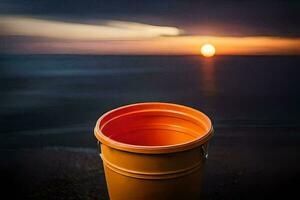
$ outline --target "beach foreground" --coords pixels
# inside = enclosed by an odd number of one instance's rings
[[[297,141],[300,128],[218,128],[216,132],[215,136],[210,146],[209,157],[206,166],[203,193],[203,199],[265,199],[282,197],[286,198],[291,197],[297,193],[296,187],[299,182],[300,169],[299,162],[300,157],[299,148]],[[20,145],[19,149],[1,151],[1,163],[0,168],[5,190],[11,198],[34,199],[92,199],[107,200],[108,198],[102,163],[98,154],[95,140],[91,137],[87,142],[89,148],[63,147],[58,147],[35,149],[29,149]],[[76,135],[78,140],[83,139],[88,133]],[[288,136],[296,140],[291,140],[283,139],[283,136]],[[12,137],[9,141],[13,141]]]

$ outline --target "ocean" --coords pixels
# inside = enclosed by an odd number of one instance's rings
[[[182,104],[201,110],[212,119],[216,134],[210,146],[210,155],[207,164],[203,195],[205,199],[249,199],[261,193],[266,198],[273,197],[275,191],[281,189],[284,193],[292,194],[291,188],[299,181],[300,169],[299,163],[300,157],[300,56],[216,56],[212,58],[203,58],[199,56],[127,56],[73,55],[0,55],[0,113],[1,123],[0,148],[1,160],[0,169],[8,191],[15,185],[19,185],[20,191],[16,196],[31,199],[108,199],[100,158],[97,156],[96,141],[93,135],[93,128],[98,117],[105,112],[119,106],[140,102],[166,102]]]

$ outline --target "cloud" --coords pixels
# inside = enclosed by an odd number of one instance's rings
[[[13,16],[0,16],[0,46],[0,52],[10,53],[49,54],[130,54],[134,55],[141,54],[200,54],[200,48],[203,43],[211,43],[216,46],[217,54],[222,55],[256,55],[260,54],[281,55],[285,54],[292,55],[300,55],[300,38],[261,36],[242,37],[236,36],[212,36],[180,34],[183,32],[176,27],[164,26],[158,26],[134,22],[122,21],[99,21],[99,24],[93,24],[75,23],[41,19],[29,17]]]
[[[224,37],[202,36],[176,36],[174,37],[159,37],[154,39],[136,40],[131,41],[127,40],[121,41],[73,41],[27,41],[11,44],[11,49],[7,49],[8,53],[42,54],[93,54],[126,55],[177,55],[200,54],[201,45],[205,43],[211,43],[216,47],[217,55],[300,55],[300,38],[289,38],[267,37]]]
[[[48,38],[52,38],[56,39],[89,41],[94,40],[138,40],[163,36],[175,36],[179,35],[181,31],[177,27],[157,26],[147,24],[123,21],[101,21],[102,24],[96,25],[91,24],[75,23],[41,19],[29,17],[13,16],[0,16],[0,36],[24,36]]]

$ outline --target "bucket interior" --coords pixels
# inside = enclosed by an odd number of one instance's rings
[[[210,122],[205,115],[199,115],[200,112],[195,115],[192,111],[188,113],[165,109],[147,109],[127,110],[113,112],[109,114],[101,121],[100,128],[101,132],[106,136],[115,141],[131,145],[150,146],[161,146],[176,145],[192,141],[207,134],[210,129]]]

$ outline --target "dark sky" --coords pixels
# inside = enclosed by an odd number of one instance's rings
[[[186,34],[207,34],[216,35],[249,36],[255,35],[270,36],[300,37],[300,1],[274,0],[233,1],[207,0],[203,1],[199,0],[183,0],[179,1],[163,0],[150,0],[152,1],[132,0],[127,1],[121,0],[117,1],[109,0],[86,0],[82,1],[70,0],[0,0],[0,14],[37,16],[38,17],[69,21],[81,21],[93,23],[100,19],[109,19],[133,21],[159,25],[176,26],[186,31]]]

